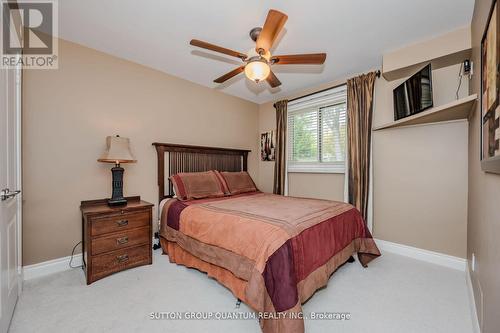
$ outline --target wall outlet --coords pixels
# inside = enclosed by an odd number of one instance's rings
[[[472,253],[471,264],[471,268],[473,272],[475,272],[476,264],[476,260],[475,253]]]

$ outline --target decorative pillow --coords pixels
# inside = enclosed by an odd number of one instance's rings
[[[205,172],[179,173],[169,177],[173,184],[174,190],[179,200],[183,200],[198,199],[214,197],[223,197],[225,194],[222,182],[220,180],[214,171],[209,171]]]
[[[220,172],[220,174],[224,180],[228,190],[231,195],[242,193],[258,191],[255,184],[250,176],[245,170],[241,172]]]
[[[219,171],[215,170],[213,170],[222,186],[223,192],[226,194],[224,195],[229,195],[231,194],[228,188],[226,181]]]

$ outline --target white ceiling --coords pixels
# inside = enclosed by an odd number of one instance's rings
[[[474,0],[279,0],[272,1],[260,0],[177,0],[59,0],[59,34],[62,38],[163,71],[170,74],[258,103],[274,100],[309,87],[328,82],[381,66],[382,54],[405,45],[444,33],[469,24],[472,16]],[[240,60],[189,46],[190,39],[195,38],[245,53],[255,44],[247,35],[251,28],[263,25],[267,12],[271,8],[282,11],[290,17],[274,47],[273,54],[288,54],[326,52],[327,58],[324,66],[272,66],[282,85],[272,90],[265,81],[255,85],[241,74],[221,85],[213,83],[214,79],[240,65]]]

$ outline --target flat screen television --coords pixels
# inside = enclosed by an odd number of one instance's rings
[[[433,106],[432,85],[432,78],[431,65],[429,64],[393,90],[394,102],[394,117],[395,121],[421,112]]]

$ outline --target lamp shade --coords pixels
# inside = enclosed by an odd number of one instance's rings
[[[107,148],[106,150],[98,160],[100,162],[113,163],[117,164],[122,163],[132,163],[136,162],[136,161],[130,150],[129,139],[124,137],[116,136],[109,136],[106,138]]]

